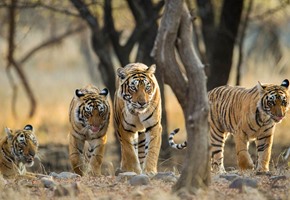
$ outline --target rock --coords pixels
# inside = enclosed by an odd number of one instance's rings
[[[80,175],[70,172],[62,172],[58,174],[54,172],[51,172],[49,175],[55,178],[64,179],[76,178],[80,177]]]
[[[279,180],[286,180],[287,177],[284,175],[280,175],[278,176],[272,176],[269,178],[270,180],[275,182]]]
[[[178,179],[173,172],[159,172],[151,179],[156,180],[161,180],[165,182],[176,182]]]
[[[223,178],[229,181],[232,181],[237,178],[240,177],[239,175],[235,174],[224,174],[220,175],[220,178]]]
[[[56,187],[56,183],[54,182],[52,178],[50,178],[44,177],[40,179],[41,181],[41,182],[45,188],[54,189]]]
[[[133,186],[148,185],[150,182],[149,177],[147,175],[141,174],[142,175],[137,175],[133,177],[129,180],[129,183]]]
[[[133,177],[137,175],[135,172],[122,172],[124,173],[119,173],[117,177],[117,181],[125,181],[129,180]]]
[[[245,178],[239,178],[241,177],[234,179],[230,185],[229,188],[233,188],[242,190],[244,186],[252,187],[253,188],[257,188],[258,186],[258,184],[256,180],[255,179]]]

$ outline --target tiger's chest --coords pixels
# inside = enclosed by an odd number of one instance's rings
[[[158,119],[158,113],[153,111],[152,109],[148,109],[146,112],[138,114],[134,114],[130,113],[126,108],[124,118],[122,122],[123,127],[126,129],[131,130],[134,132],[141,132],[147,130],[145,129],[155,124]]]

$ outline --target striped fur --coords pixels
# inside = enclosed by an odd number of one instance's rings
[[[101,91],[96,87],[92,85],[88,85],[81,89],[77,89],[70,105],[69,118],[70,123],[69,146],[69,155],[71,164],[74,172],[80,175],[84,175],[87,173],[90,175],[101,175],[101,166],[103,159],[105,149],[105,145],[107,141],[107,136],[106,134],[109,123],[110,115],[110,106],[107,99],[108,91],[106,88]]]
[[[257,168],[258,171],[268,171],[275,126],[278,123],[284,118],[289,107],[289,103],[290,97],[288,88],[289,86],[289,82],[286,78],[281,85],[266,84],[262,85],[259,81],[253,88],[247,89],[240,87],[222,86],[209,91],[208,95],[210,104],[209,122],[210,126],[210,139],[211,145],[212,167],[214,171],[225,172],[223,163],[224,153],[224,147],[226,139],[229,133],[233,134],[236,146],[236,150],[238,166],[242,170],[255,168],[249,154],[248,149],[249,141],[255,140],[258,155]],[[173,143],[171,146],[176,147]]]
[[[35,158],[38,152],[38,142],[34,134],[33,128],[31,125],[27,125],[21,130],[13,131],[7,128],[5,130],[7,136],[2,138],[0,142],[1,151],[0,154],[0,171],[4,178],[16,178],[20,176],[23,176],[27,178],[32,178],[34,177],[32,173],[26,172],[26,166],[29,167],[33,166],[34,162],[34,158]]]
[[[115,130],[121,144],[121,171],[132,171],[138,173],[157,173],[157,164],[161,143],[161,133],[162,129],[161,124],[161,103],[159,87],[156,79],[154,75],[156,67],[153,65],[149,67],[140,63],[131,63],[124,67],[117,70],[118,77],[117,84],[117,88],[114,100],[114,111]]]

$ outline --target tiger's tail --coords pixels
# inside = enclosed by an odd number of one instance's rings
[[[169,146],[176,149],[181,150],[187,147],[187,141],[184,141],[184,142],[180,144],[176,144],[174,141],[174,135],[178,133],[179,132],[179,128],[178,128],[174,130],[169,134],[169,140],[168,138],[169,144]]]

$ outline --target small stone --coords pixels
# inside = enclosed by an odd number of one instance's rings
[[[151,179],[156,180],[161,180],[165,182],[176,182],[178,179],[174,174],[173,172],[159,172]]]
[[[129,183],[133,186],[148,185],[150,182],[149,177],[146,175],[140,174],[142,175],[137,175],[133,177],[129,180]]]
[[[63,179],[67,179],[80,177],[80,175],[76,174],[77,173],[67,172],[62,172],[58,174],[54,172],[51,172],[49,175],[55,178]]]
[[[40,179],[42,184],[43,184],[45,188],[47,188],[52,189],[56,187],[56,183],[54,182],[52,178],[51,178],[44,177]]]
[[[244,186],[252,187],[253,188],[257,188],[258,186],[258,184],[256,180],[248,178],[237,178],[233,180],[229,187],[229,188],[233,188],[242,190]]]
[[[286,180],[287,177],[285,175],[281,175],[279,176],[272,176],[271,175],[270,180],[275,182],[279,180]]]
[[[232,181],[237,178],[240,177],[239,175],[235,174],[224,174],[220,175],[220,178],[223,178],[229,181]]]
[[[123,173],[119,173],[117,177],[117,181],[125,181],[129,180],[133,177],[137,175],[135,172],[125,172]]]

